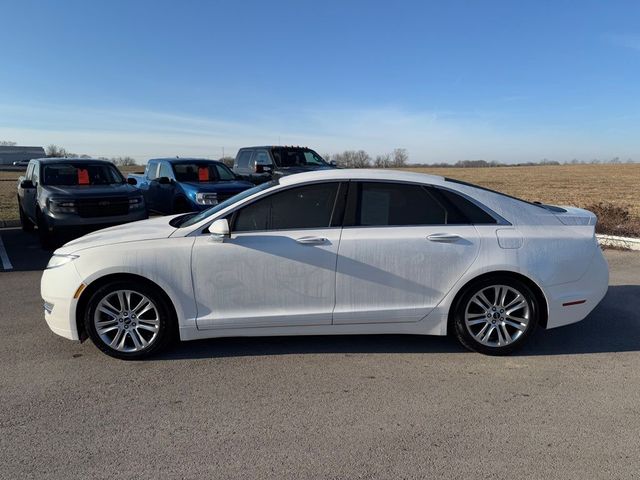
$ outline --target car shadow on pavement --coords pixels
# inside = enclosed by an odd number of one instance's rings
[[[452,338],[447,337],[408,335],[328,335],[321,336],[253,337],[209,339],[181,343],[153,359],[162,360],[248,356],[333,353],[344,354],[381,353],[461,353],[467,351]],[[640,351],[640,285],[610,286],[606,297],[586,319],[579,323],[551,330],[538,330],[527,346],[515,354],[520,356],[564,355],[594,353]]]

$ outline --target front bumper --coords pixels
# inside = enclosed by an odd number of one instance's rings
[[[104,228],[108,226],[122,224],[147,219],[148,215],[146,208],[140,208],[124,215],[97,217],[81,217],[76,214],[55,214],[49,211],[43,217],[46,223],[49,228],[58,229],[62,228],[67,229],[90,230],[88,229]]]
[[[575,323],[584,319],[599,303],[604,297],[608,289],[609,275],[608,264],[598,246],[587,270],[578,281],[553,286],[544,288],[549,310],[547,328],[554,328]]]
[[[59,267],[44,270],[41,281],[41,296],[45,304],[44,313],[45,320],[50,329],[58,335],[73,340],[79,340],[79,334],[76,322],[76,311],[77,301],[73,296],[83,282],[72,261]]]

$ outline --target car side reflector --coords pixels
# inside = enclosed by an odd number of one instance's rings
[[[582,300],[580,300],[563,303],[562,306],[570,306],[575,305],[587,303],[585,299]]]
[[[75,292],[73,298],[75,299],[79,298],[79,297],[83,291],[86,287],[86,285],[82,283],[80,285]]]

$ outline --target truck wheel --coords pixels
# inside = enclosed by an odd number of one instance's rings
[[[34,230],[34,224],[28,218],[24,212],[19,199],[18,198],[19,217],[22,230],[26,232],[30,232]]]
[[[37,228],[38,235],[42,248],[47,249],[51,248],[53,245],[54,236],[53,232],[50,232],[43,217],[39,210],[36,212]]]

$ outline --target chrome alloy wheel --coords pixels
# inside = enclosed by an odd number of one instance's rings
[[[160,320],[158,309],[150,299],[141,293],[131,290],[117,290],[108,294],[100,300],[95,310],[93,322],[97,333],[104,344],[120,352],[136,352],[146,349],[156,340],[160,327]]]
[[[520,338],[529,326],[531,311],[531,305],[525,296],[515,288],[504,285],[492,285],[481,289],[472,296],[465,309],[465,325],[468,331],[475,340],[483,345],[491,347],[501,347],[511,344]]]

